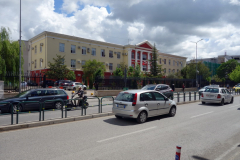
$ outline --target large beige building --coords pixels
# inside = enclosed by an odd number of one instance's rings
[[[134,45],[121,45],[87,39],[66,35],[50,32],[45,31],[38,35],[32,38],[28,42],[28,56],[28,69],[32,73],[37,75],[41,74],[48,69],[48,62],[53,60],[58,55],[65,56],[64,64],[68,66],[69,69],[75,71],[77,82],[82,80],[83,70],[82,66],[86,63],[87,60],[91,60],[95,59],[98,61],[103,62],[106,68],[105,76],[110,76],[115,69],[123,62],[128,66],[132,66],[135,67],[138,63],[140,66],[142,71],[149,71],[150,65],[148,60],[151,59],[153,46],[147,41]],[[158,52],[159,56],[159,63],[162,67],[167,75],[170,73],[175,73],[181,70],[186,64],[186,57],[177,56]]]

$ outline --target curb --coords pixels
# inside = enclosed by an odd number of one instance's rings
[[[49,125],[56,124],[64,123],[69,122],[78,121],[88,119],[97,118],[99,117],[110,116],[114,114],[111,112],[105,112],[107,113],[103,113],[88,115],[76,117],[73,117],[50,120],[35,122],[20,124],[11,125],[7,126],[1,126],[0,128],[0,132],[15,130],[21,129],[28,128],[36,127]]]

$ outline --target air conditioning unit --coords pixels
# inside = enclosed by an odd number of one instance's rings
[[[81,74],[77,74],[77,76],[81,76]]]
[[[43,46],[43,43],[40,43],[40,46]]]
[[[78,63],[81,63],[81,61],[78,61]]]
[[[128,54],[129,53],[125,53],[126,57]]]
[[[90,53],[90,48],[87,48],[87,53]]]
[[[43,59],[41,57],[40,62],[43,62]]]
[[[34,61],[32,61],[32,64],[34,64]]]
[[[110,64],[106,63],[106,67],[107,66]]]
[[[34,47],[32,47],[32,50],[34,50]]]
[[[79,47],[78,45],[78,49],[81,49],[80,45]]]

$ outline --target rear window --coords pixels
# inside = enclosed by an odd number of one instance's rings
[[[206,92],[217,93],[219,93],[219,89],[215,88],[208,88],[204,91]]]
[[[117,97],[114,99],[120,101],[133,102],[133,99],[135,94],[129,93],[119,93]]]
[[[66,93],[62,90],[57,90],[57,94],[60,95],[65,95]]]
[[[141,89],[144,90],[154,90],[156,86],[157,85],[148,85],[146,86],[145,86]]]

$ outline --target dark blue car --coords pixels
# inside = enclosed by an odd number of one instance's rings
[[[9,102],[13,104],[13,113],[16,113],[17,111],[17,106],[19,102],[37,101],[43,104],[44,101],[49,100],[58,100],[60,101],[48,102],[45,105],[45,109],[51,108],[60,109],[62,108],[62,100],[65,101],[69,98],[67,94],[64,90],[60,89],[51,89],[45,88],[47,89],[33,89],[25,91],[11,98],[4,99],[0,101],[1,102]],[[19,107],[19,112],[24,111],[40,110],[39,109],[40,105],[38,104],[40,103],[21,103]],[[11,112],[11,108],[9,104],[0,104],[0,109],[2,113],[9,112]]]

